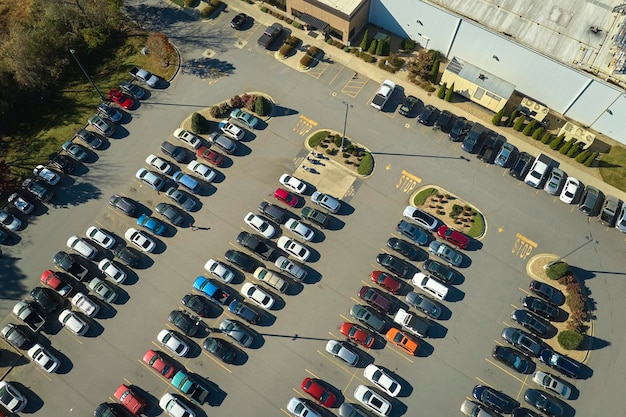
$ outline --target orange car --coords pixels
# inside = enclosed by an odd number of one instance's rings
[[[386,339],[398,347],[402,349],[411,355],[415,356],[420,346],[418,342],[412,338],[408,336],[399,330],[395,328],[391,328],[386,334]]]

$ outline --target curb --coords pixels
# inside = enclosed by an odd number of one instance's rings
[[[343,171],[350,175],[360,179],[367,179],[372,176],[375,170],[376,166],[373,156],[372,157],[374,164],[372,170],[368,175],[361,175],[350,170],[345,167],[339,163],[329,158],[327,160],[338,168]],[[304,147],[310,152],[314,150],[312,149],[308,143],[309,139],[315,134],[321,131],[327,131],[331,133],[339,134],[341,133],[331,129],[319,129],[307,136],[304,141]],[[371,151],[366,147],[359,143],[359,146],[363,147],[371,156]],[[352,143],[358,143],[357,141]],[[346,136],[347,140],[349,138]]]

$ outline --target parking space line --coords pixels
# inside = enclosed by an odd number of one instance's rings
[[[350,300],[355,302],[358,303],[362,300],[357,299],[353,297],[350,297]]]
[[[336,336],[336,335],[331,332],[328,332],[330,336],[334,339],[341,339],[341,338]]]
[[[528,291],[528,290],[524,288],[519,288],[518,286],[518,289],[522,292],[523,292],[528,295],[532,295],[532,293]]]
[[[328,357],[330,356],[318,350],[317,351],[320,355],[324,357],[337,367],[341,369],[345,372],[350,375],[356,372],[361,368],[356,368],[355,371],[350,371],[342,366],[343,365],[338,364],[337,361],[332,360],[332,357]]]
[[[350,321],[352,320],[351,318],[347,318],[347,317],[341,314],[339,314],[340,317],[346,321]]]
[[[281,408],[279,408],[283,413],[290,417],[292,417],[292,415],[285,410]]]
[[[230,373],[232,373],[233,372],[218,360],[211,355],[203,349],[202,352],[203,356],[204,355],[220,366],[225,370]]]
[[[344,64],[342,67],[333,78],[329,81],[328,85],[331,85],[334,81],[341,73],[346,67]]]
[[[49,377],[48,373],[44,371],[37,366],[36,368],[38,372],[40,372],[42,376],[43,376],[50,382],[53,380]]]
[[[414,363],[414,361],[407,357],[407,354],[400,351],[396,348],[389,344],[387,344],[391,350],[403,358],[411,363]]]
[[[305,372],[309,373],[312,377],[319,379],[319,377],[309,370],[305,368]]]
[[[489,387],[493,388],[490,384],[483,380],[477,377],[475,379],[481,383],[483,385],[489,386]]]
[[[488,358],[485,358],[486,361],[492,365],[496,367],[505,373],[509,375],[515,379],[522,383],[524,383],[524,381],[519,378],[508,370],[502,367],[498,364],[494,362]]]
[[[527,386],[532,386],[526,383],[526,382],[528,378],[531,375],[526,375],[525,379],[522,382],[521,380],[522,386],[521,384],[520,389],[517,395],[516,399],[521,397],[522,391]]]

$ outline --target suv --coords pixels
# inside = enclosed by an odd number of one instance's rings
[[[304,207],[301,212],[302,217],[310,221],[323,228],[326,228],[331,217],[327,214],[317,210],[310,207]]]
[[[581,198],[580,202],[578,206],[578,210],[582,213],[588,216],[595,215],[603,201],[604,197],[601,191],[595,187],[591,186],[587,186]]]
[[[279,207],[273,204],[271,204],[265,201],[262,201],[257,209],[263,214],[264,214],[277,223],[282,224],[286,221],[287,217],[286,211]]]
[[[521,181],[526,175],[534,159],[532,156],[525,152],[521,152],[515,162],[511,167],[509,171],[509,175]]]
[[[434,124],[434,127],[446,132],[449,130],[449,125],[450,123],[453,119],[453,114],[447,110],[443,110],[437,119]]]
[[[478,123],[475,123],[471,130],[469,132],[464,139],[462,143],[462,149],[470,153],[474,152],[478,147],[482,136],[486,129],[485,127]]]
[[[408,222],[404,220],[400,220],[397,225],[396,230],[403,235],[409,238],[420,245],[423,246],[428,244],[429,238],[428,234],[421,229],[415,225]]]
[[[507,414],[511,412],[513,408],[519,405],[513,399],[502,393],[490,387],[482,385],[478,385],[473,389],[472,396],[476,399],[490,408],[498,412]]]
[[[616,223],[617,215],[622,205],[622,201],[613,196],[607,196],[599,216],[599,221],[604,225],[609,227],[613,227]]]
[[[208,140],[211,144],[215,145],[229,155],[235,153],[237,149],[237,145],[235,141],[223,135],[218,132],[213,132],[208,136]]]
[[[187,159],[187,155],[183,148],[174,145],[168,141],[164,141],[161,145],[161,151],[167,155],[171,156],[173,158],[178,162],[185,162]]]

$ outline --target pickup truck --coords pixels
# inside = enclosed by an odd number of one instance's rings
[[[550,157],[542,153],[540,153],[531,167],[529,171],[524,180],[525,183],[535,188],[540,188],[548,174],[553,161]]]
[[[191,375],[180,369],[172,378],[171,384],[193,402],[200,405],[207,401],[210,393],[209,389],[205,386],[202,383],[198,378]]]
[[[269,245],[265,240],[259,237],[244,231],[239,234],[236,239],[238,244],[248,249],[257,255],[264,260],[270,260],[277,251]]]
[[[59,251],[53,258],[53,262],[57,268],[69,274],[79,281],[83,281],[89,273],[89,269],[84,265],[77,255],[67,253],[63,251]]]
[[[283,31],[283,27],[279,23],[275,23],[268,27],[261,36],[258,40],[258,44],[266,49],[280,36]]]
[[[385,80],[374,97],[371,102],[371,106],[378,110],[382,110],[384,106],[392,94],[395,89],[396,85],[395,83],[389,80]]]
[[[156,87],[159,81],[159,78],[148,71],[135,66],[129,71],[129,72],[132,77],[137,80],[141,81],[145,83],[151,87]]]
[[[415,314],[410,313],[404,309],[400,308],[397,312],[394,317],[394,322],[400,325],[405,329],[410,332],[421,337],[427,337],[431,326],[428,320],[419,316]]]
[[[196,277],[193,287],[197,290],[202,292],[209,297],[210,300],[215,303],[220,305],[227,306],[229,305],[232,299],[231,295],[222,290],[221,288],[203,276]]]
[[[38,313],[35,307],[33,302],[22,300],[15,305],[13,309],[13,313],[31,329],[35,332],[39,331],[46,323],[46,319]]]

